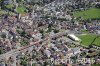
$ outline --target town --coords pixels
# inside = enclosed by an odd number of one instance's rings
[[[100,0],[0,0],[0,66],[100,66]]]

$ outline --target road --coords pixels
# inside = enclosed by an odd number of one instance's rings
[[[24,50],[29,48],[33,46],[34,44],[38,44],[39,42],[43,42],[48,40],[49,39],[56,38],[54,37],[59,37],[63,35],[66,35],[67,34],[66,30],[65,32],[61,32],[54,35],[46,38],[40,41],[35,42],[32,44],[24,47],[20,47],[22,48],[12,50],[4,54],[0,55],[0,60],[5,59],[7,59],[12,56],[15,55],[15,56]],[[40,48],[40,47],[39,47],[38,52]],[[43,45],[42,43],[41,47],[42,45]]]
[[[28,48],[34,45],[34,44],[38,44],[36,43],[47,41],[47,40],[52,38],[61,36],[66,34],[66,32],[63,32],[59,33],[55,35],[44,39],[40,41],[34,43],[25,47],[20,47],[22,48],[12,50],[4,54],[0,55],[0,60],[5,59],[13,55],[16,55],[23,50]],[[46,5],[47,6],[41,7],[44,8],[51,5],[52,4],[53,4],[57,1],[55,1],[51,3]],[[42,45],[41,44],[41,46],[42,46]]]
[[[35,44],[36,44],[42,41],[42,42],[47,40],[45,38],[44,40],[38,41],[33,43],[33,44],[23,47],[20,47],[22,48],[12,50],[4,54],[0,55],[0,60],[9,58],[11,56],[19,54],[20,52],[26,49],[27,49]]]

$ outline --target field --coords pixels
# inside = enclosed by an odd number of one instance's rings
[[[16,10],[18,13],[25,13],[27,9],[26,8],[22,6],[23,7],[17,7]]]
[[[84,18],[82,19],[89,19],[96,18],[100,18],[100,9],[96,8],[91,8],[85,11],[78,11],[74,12],[74,16],[77,18],[81,16]]]
[[[85,46],[87,46],[91,45],[92,41],[93,42],[93,44],[98,45],[96,46],[100,46],[100,37],[97,38],[96,37],[97,37],[97,35],[91,34],[85,34],[87,35],[82,35],[78,37],[82,40],[82,43],[81,44]],[[96,41],[95,39],[94,43],[93,40],[96,38]]]
[[[91,65],[94,66],[100,66],[100,64],[94,64],[96,65]]]
[[[14,6],[11,4],[7,5],[4,6],[7,8],[12,8]]]
[[[100,46],[100,37],[94,41],[94,44],[98,46]]]

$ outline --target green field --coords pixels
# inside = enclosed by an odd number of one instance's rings
[[[92,41],[93,42],[93,44],[98,45],[96,46],[100,46],[100,37],[97,38],[94,42],[93,41],[95,38],[96,37],[98,36],[93,34],[92,34],[88,34],[86,35],[82,35],[78,37],[82,40],[82,43],[80,44],[87,46],[91,45]]]
[[[85,11],[78,11],[74,12],[74,16],[77,18],[81,16],[84,18],[82,19],[89,19],[96,18],[100,18],[100,9],[96,8],[91,8]]]
[[[95,65],[90,65],[93,66],[100,66],[100,64],[93,64]]]
[[[7,8],[12,8],[14,6],[11,4],[7,5],[4,6]]]
[[[16,12],[20,13],[24,13],[28,10],[26,8],[22,6],[23,7],[18,7],[16,8]]]
[[[99,38],[95,40],[94,43],[95,45],[100,46],[100,37],[97,37]]]

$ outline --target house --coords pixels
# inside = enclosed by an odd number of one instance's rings
[[[71,64],[67,64],[67,66],[73,66]]]
[[[5,66],[5,63],[4,62],[0,62],[0,66]]]
[[[34,35],[34,34],[31,36],[37,39],[41,39],[42,38],[42,34],[41,33],[38,33]]]
[[[81,53],[80,48],[73,48],[72,50],[74,55]]]
[[[27,0],[28,3],[31,3],[33,1],[31,0]]]
[[[43,2],[48,3],[52,0],[43,0]]]
[[[48,56],[46,57],[50,57],[51,56],[51,52],[49,50],[45,50],[44,53]]]
[[[73,57],[73,51],[71,50],[67,52],[67,55],[71,57],[72,55]]]
[[[4,0],[4,4],[10,4],[14,2],[11,0]]]

